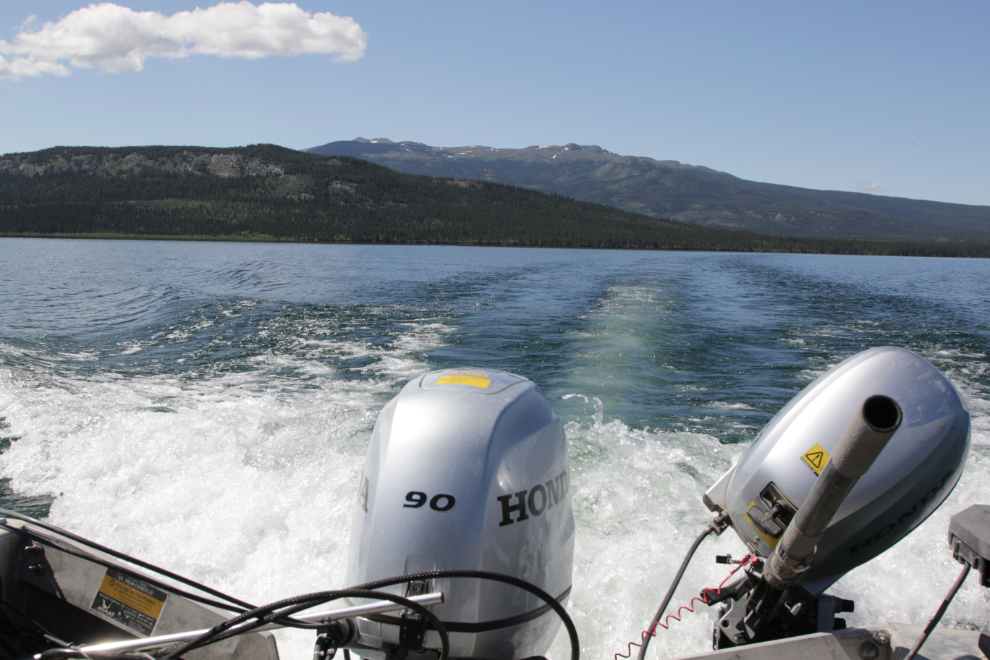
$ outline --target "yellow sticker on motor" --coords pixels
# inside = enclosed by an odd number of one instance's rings
[[[830,458],[830,456],[818,443],[802,456],[802,460],[814,471],[816,475],[820,475],[823,468]]]
[[[437,385],[450,384],[460,384],[472,386],[484,389],[487,389],[491,382],[490,380],[479,376],[485,376],[488,374],[478,374],[476,375],[449,375],[441,377],[437,381]]]

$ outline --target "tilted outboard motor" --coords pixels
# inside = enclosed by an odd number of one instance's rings
[[[567,446],[562,426],[535,384],[516,375],[490,370],[447,370],[417,376],[380,412],[366,456],[352,528],[347,582],[355,586],[378,579],[441,569],[472,569],[489,571],[523,579],[563,602],[570,592],[575,528],[570,500]],[[515,660],[545,653],[561,622],[540,599],[515,587],[489,581],[443,578],[389,589],[398,595],[442,591],[445,602],[430,608],[450,633],[450,657]],[[434,630],[418,636],[407,629],[416,623],[390,614],[357,619],[352,647],[362,656],[385,659],[435,655],[441,644]]]
[[[703,497],[710,510],[728,513],[729,522],[750,550],[762,560],[708,603],[724,602],[715,636],[716,648],[785,636],[833,630],[836,612],[851,611],[852,603],[823,595],[824,590],[849,571],[890,548],[922,522],[943,502],[960,477],[971,437],[969,414],[956,388],[930,363],[908,350],[888,347],[869,350],[847,359],[810,384],[773,418],[736,464]]]

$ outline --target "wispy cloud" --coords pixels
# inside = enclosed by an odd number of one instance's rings
[[[869,193],[880,194],[887,193],[890,191],[885,187],[884,187],[875,181],[862,181],[856,187],[857,191],[865,193]]]
[[[311,14],[293,3],[267,3],[256,6],[244,0],[240,2],[223,2],[208,8],[179,12],[170,16],[154,11],[136,12],[129,8],[110,3],[93,4],[70,13],[56,22],[47,22],[34,31],[34,17],[29,17],[11,42],[0,40],[0,78],[17,79],[45,74],[68,75],[73,67],[99,67],[106,72],[140,71],[148,57],[182,58],[195,54],[256,59],[272,56],[290,56],[311,53],[332,55],[335,61],[352,61],[364,56],[368,35],[353,18],[337,16],[328,12]]]

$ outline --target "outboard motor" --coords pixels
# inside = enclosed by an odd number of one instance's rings
[[[526,580],[564,603],[570,591],[573,559],[574,525],[570,496],[567,448],[563,427],[535,384],[520,376],[486,369],[446,369],[414,378],[380,412],[365,459],[352,528],[347,583],[355,586],[378,579],[444,569],[485,570]],[[430,607],[450,634],[450,657],[515,660],[545,653],[561,622],[544,602],[528,592],[497,582],[457,578],[441,578],[418,584],[406,583],[386,590],[401,596],[438,591],[444,593],[444,603]],[[435,657],[441,643],[435,630],[409,634],[410,621],[392,614],[356,619],[354,640],[348,645],[362,656],[376,658]]]
[[[759,561],[708,603],[723,602],[715,637],[716,648],[811,632],[826,632],[845,623],[833,617],[838,612],[851,611],[852,603],[823,595],[824,591],[847,572],[886,551],[926,519],[950,493],[960,477],[970,441],[970,416],[957,390],[935,367],[911,351],[889,347],[867,350],[839,364],[805,388],[776,415],[740,459],[703,497],[710,510],[727,514],[729,523]]]

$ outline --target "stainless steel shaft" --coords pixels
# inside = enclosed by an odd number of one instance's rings
[[[153,637],[100,644],[81,647],[84,652],[120,652],[153,648],[191,640],[209,632],[209,628]],[[404,609],[404,606],[390,601],[381,600],[365,604],[341,609],[298,615],[293,615],[295,619],[307,622],[327,622],[344,618],[374,614]],[[423,606],[439,604],[443,602],[443,594],[438,592],[417,596],[411,596],[407,599]],[[285,627],[277,623],[270,623],[251,630],[252,632],[275,629]],[[237,626],[230,629],[236,632]]]

